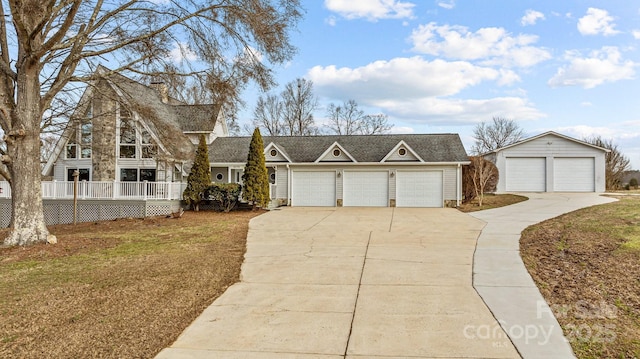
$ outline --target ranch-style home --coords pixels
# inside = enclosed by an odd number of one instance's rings
[[[442,207],[459,205],[461,200],[461,186],[462,166],[470,162],[458,134],[412,134],[405,135],[317,136],[299,137],[263,137],[265,158],[271,184],[271,198],[277,205],[310,206],[423,207]],[[208,146],[213,180],[219,182],[241,182],[251,137],[218,137]]]
[[[500,173],[497,188],[497,193],[510,192],[605,192],[605,155],[609,150],[551,131],[526,139],[514,144],[492,151],[484,156],[496,165]]]

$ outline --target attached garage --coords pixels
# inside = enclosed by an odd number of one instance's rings
[[[548,132],[496,150],[484,156],[495,163],[499,172],[499,179],[496,192],[605,192],[605,156],[608,150],[576,139],[553,132]]]
[[[559,192],[591,192],[595,191],[595,173],[594,158],[554,158],[554,191]]]
[[[345,171],[343,177],[343,206],[386,207],[390,204],[388,200],[389,171]]]
[[[292,176],[292,197],[291,201],[293,206],[336,206],[336,171],[293,171]]]
[[[506,159],[506,174],[505,172],[507,192],[542,192],[546,191],[546,157],[539,158],[537,157],[529,158],[510,157]]]
[[[396,207],[443,207],[443,171],[397,171],[396,176]]]

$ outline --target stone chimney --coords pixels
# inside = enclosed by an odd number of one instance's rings
[[[168,86],[167,88],[167,86],[163,81],[160,80],[151,82],[150,87],[154,88],[158,93],[160,95],[161,101],[165,104],[169,102]]]

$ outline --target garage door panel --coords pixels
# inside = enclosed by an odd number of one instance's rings
[[[325,206],[334,207],[336,203],[336,183],[334,171],[294,171],[292,174],[292,206]]]
[[[546,192],[546,158],[532,157],[513,157],[506,159],[506,190],[510,192]]]
[[[343,177],[343,206],[388,207],[388,197],[389,171],[345,171]]]
[[[396,174],[396,207],[443,207],[443,175],[442,171],[398,171]]]
[[[561,192],[591,192],[595,191],[595,163],[594,158],[554,158],[554,191]]]

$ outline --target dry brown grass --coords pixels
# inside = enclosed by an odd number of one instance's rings
[[[53,226],[49,229],[58,237],[58,245],[40,244],[22,248],[0,248],[0,358],[149,358],[171,344],[183,330],[216,298],[238,279],[246,244],[248,221],[262,212],[236,212],[227,214],[207,212],[187,212],[181,219],[153,218]],[[0,239],[7,234],[3,229]]]
[[[530,227],[524,231],[521,240],[521,253],[526,266],[537,284],[541,292],[554,311],[578,358],[640,358],[640,197],[628,197],[615,203],[587,208],[552,219]]]
[[[527,200],[529,198],[522,196],[510,194],[485,194],[482,208],[478,204],[478,199],[475,199],[468,203],[465,203],[458,207],[459,210],[466,213],[471,212],[489,209],[502,207],[510,205]]]

